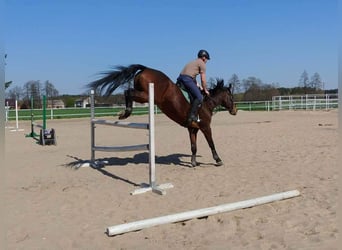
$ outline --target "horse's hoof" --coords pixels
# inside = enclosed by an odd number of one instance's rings
[[[122,120],[120,119],[125,119],[129,117],[130,116],[132,112],[132,108],[127,108],[123,110],[118,113],[119,119]]]
[[[196,168],[194,167],[199,166],[199,163],[195,162],[191,162],[191,168]]]
[[[125,113],[125,111],[123,110],[117,113],[119,119],[125,119],[123,117]]]
[[[119,120],[126,119],[129,115],[127,111],[120,111],[120,113],[118,113],[119,117],[118,116]]]
[[[221,161],[217,162],[216,162],[215,166],[218,167],[223,165],[223,162]]]

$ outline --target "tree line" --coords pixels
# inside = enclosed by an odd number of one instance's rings
[[[52,102],[55,100],[63,100],[65,107],[75,107],[75,101],[83,98],[87,98],[89,95],[86,93],[79,95],[59,95],[59,92],[54,85],[54,84],[47,80],[43,84],[38,80],[32,80],[25,83],[22,87],[18,86],[14,86],[11,88],[9,88],[12,82],[5,83],[5,89],[9,89],[6,92],[6,98],[9,99],[18,100],[19,106],[22,109],[26,109],[31,108],[31,104],[33,104],[32,109],[41,109],[43,104],[42,103],[42,96],[45,95],[47,100],[51,100]],[[125,104],[125,98],[123,94],[118,94],[107,97],[100,96],[100,93],[96,93],[96,99],[97,103],[106,104],[111,104],[115,103],[117,105]],[[31,103],[31,99],[33,99],[33,103]]]
[[[237,74],[233,74],[228,80],[228,84],[232,84],[235,101],[260,101],[271,100],[273,96],[286,95],[320,94],[327,93],[337,93],[337,89],[331,90],[324,90],[324,83],[318,73],[314,73],[310,79],[306,70],[304,70],[299,79],[297,87],[290,88],[280,87],[278,83],[265,83],[260,79],[253,76],[240,80]],[[42,108],[42,95],[45,95],[48,100],[55,100],[59,99],[63,101],[66,107],[74,107],[75,101],[81,98],[86,98],[88,94],[78,95],[60,95],[54,84],[49,81],[48,80],[42,83],[38,80],[32,80],[25,83],[22,87],[16,86],[9,88],[12,82],[5,83],[5,88],[8,89],[6,93],[6,98],[18,100],[21,108],[31,108],[31,97],[34,100],[32,108]],[[126,103],[123,94],[116,94],[107,98],[101,97],[98,93],[97,97],[97,101],[101,103],[110,104],[114,103],[120,105]],[[213,77],[208,78],[208,86],[210,87],[214,85],[216,81]]]
[[[290,88],[280,87],[278,83],[272,83],[270,84],[262,82],[262,80],[253,76],[247,78],[240,81],[239,77],[235,74],[232,75],[230,79],[228,79],[228,84],[232,84],[233,87],[234,97],[236,101],[260,101],[271,100],[273,96],[292,95],[320,94],[329,93],[337,93],[337,89],[329,90],[324,90],[324,83],[320,76],[317,72],[313,74],[310,79],[306,70],[304,70],[299,79],[297,87]],[[214,82],[211,77],[209,80],[210,84]]]
[[[31,99],[34,100],[32,108],[42,108],[42,96],[45,95],[48,100],[55,100],[59,98],[59,92],[52,83],[47,80],[43,84],[38,80],[32,80],[25,83],[23,87],[17,86],[12,87],[14,88],[9,89],[6,94],[6,98],[10,99],[19,100],[21,108],[31,108]],[[8,88],[12,82],[10,82],[4,87]]]

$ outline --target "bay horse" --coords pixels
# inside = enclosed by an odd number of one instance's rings
[[[86,87],[97,90],[103,95],[108,96],[112,94],[117,88],[129,83],[134,82],[133,88],[128,88],[125,92],[125,97],[126,107],[124,111],[119,114],[119,119],[125,119],[131,115],[133,107],[133,101],[140,103],[144,103],[148,102],[148,89],[149,83],[154,83],[154,87],[155,103],[163,113],[176,123],[188,129],[190,139],[192,156],[191,157],[191,167],[199,165],[196,160],[197,146],[197,134],[200,129],[204,135],[211,150],[213,158],[216,162],[216,166],[220,166],[224,164],[216,152],[210,125],[214,108],[220,105],[226,108],[231,115],[236,115],[237,110],[233,100],[233,96],[231,90],[231,85],[225,88],[223,80],[217,80],[216,87],[209,90],[210,96],[205,96],[198,113],[201,122],[188,125],[187,120],[188,115],[191,106],[183,94],[179,86],[172,82],[169,77],[162,72],[139,64],[134,64],[127,66],[118,66],[113,70],[102,73],[105,76],[88,84]]]

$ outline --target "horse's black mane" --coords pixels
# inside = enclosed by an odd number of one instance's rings
[[[224,80],[221,78],[216,78],[216,84],[213,85],[209,90],[210,94],[213,95],[216,93],[218,93],[216,92],[220,90],[224,90],[228,89],[228,88],[224,86]]]

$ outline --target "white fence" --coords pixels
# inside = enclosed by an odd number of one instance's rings
[[[275,96],[269,101],[246,101],[236,102],[238,110],[253,111],[268,111],[291,110],[324,110],[337,109],[339,105],[338,104],[338,94],[326,94],[322,95],[303,95],[281,96]]]
[[[274,96],[272,99],[272,110],[295,110],[299,109],[304,110],[315,110],[317,109],[322,110],[326,110],[338,108],[338,94],[325,94],[321,95],[311,94],[303,95],[281,96]]]

